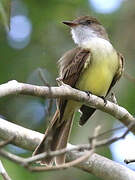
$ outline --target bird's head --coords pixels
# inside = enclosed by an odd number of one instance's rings
[[[108,40],[108,36],[105,29],[97,19],[93,17],[89,16],[82,16],[72,21],[64,21],[63,23],[67,25],[71,28],[71,31],[73,39],[76,44],[80,44],[88,41],[92,39],[92,38],[96,38],[97,37],[102,38]]]

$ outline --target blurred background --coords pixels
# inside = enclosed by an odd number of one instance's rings
[[[135,74],[135,1],[123,0],[73,0],[37,0],[39,1],[31,0],[13,0],[11,3],[11,10],[10,31],[6,32],[3,26],[0,26],[0,84],[4,83],[10,80],[15,79],[21,82],[40,85],[45,85],[42,79],[42,75],[50,85],[57,85],[55,80],[58,75],[57,62],[64,52],[74,47],[75,47],[71,37],[70,30],[61,22],[65,20],[73,20],[76,16],[87,15],[95,16],[106,28],[112,43],[117,50],[123,54],[126,60],[125,65],[125,72],[134,78]],[[0,99],[0,116],[7,120],[23,126],[43,133],[47,125],[48,120],[51,118],[55,109],[55,103],[53,104],[47,99],[17,95],[19,96],[10,96]],[[75,168],[71,168],[67,170],[52,172],[32,173],[11,162],[1,158],[4,165],[11,178],[15,180],[22,180],[27,179],[36,180],[40,179],[55,180],[82,180],[99,180],[99,179],[87,173]],[[80,128],[78,125],[79,113],[76,113],[75,119],[70,140],[72,144],[87,143],[88,141],[88,137],[92,136],[94,128],[99,124],[101,125],[101,133],[112,128],[122,126],[119,122],[105,113],[97,111],[87,124]],[[135,147],[133,147],[135,140],[132,134],[129,134],[125,140],[118,141],[109,147],[100,148],[96,152],[122,164],[124,159],[135,155]],[[124,76],[112,90],[115,94],[119,105],[125,107],[130,113],[134,114],[135,110],[135,83]],[[24,157],[30,156],[31,152],[10,145],[7,150]],[[135,170],[135,165],[133,164],[127,166]],[[117,135],[123,131],[117,131],[112,135]],[[52,110],[47,113],[51,106]]]

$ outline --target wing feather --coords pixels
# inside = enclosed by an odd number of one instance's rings
[[[116,83],[120,78],[121,77],[124,70],[124,57],[121,55],[123,54],[121,54],[118,52],[117,52],[119,64],[118,68],[113,79],[109,89],[107,93],[108,94],[109,93],[111,89]]]
[[[90,50],[85,49],[78,47],[74,49],[69,51],[66,53],[65,54],[59,61],[60,75],[61,80],[65,83],[71,86],[71,87],[75,87],[75,85],[79,77],[85,63],[88,57],[89,55],[90,57]]]
[[[77,81],[80,76],[80,74],[88,57],[90,57],[90,50],[78,47],[71,50],[64,54],[64,55],[59,61],[60,75],[60,79],[66,84],[70,85],[71,87],[75,87],[75,85]],[[58,107],[60,111],[60,116],[59,123],[61,123],[61,120],[64,113],[64,110],[66,106],[67,100],[59,99],[58,102]]]

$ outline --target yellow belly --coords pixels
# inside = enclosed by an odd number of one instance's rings
[[[94,94],[98,96],[105,96],[110,86],[115,73],[116,73],[117,68],[118,64],[118,58],[116,52],[114,54],[114,52],[108,56],[103,55],[105,54],[101,54],[98,56],[94,56],[92,60],[91,58],[91,63],[89,63],[83,71],[76,85],[76,89],[77,88],[84,91],[89,91]]]

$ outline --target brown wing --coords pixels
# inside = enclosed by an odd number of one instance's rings
[[[60,77],[64,83],[70,85],[71,87],[75,87],[75,85],[79,77],[86,60],[87,60],[88,56],[90,56],[90,50],[80,48],[79,46],[78,48],[76,48],[67,52],[59,61],[60,75]]]
[[[70,85],[71,87],[75,87],[75,85],[79,77],[85,63],[87,59],[90,55],[90,50],[86,49],[83,49],[79,47],[76,48],[67,52],[59,61],[60,75],[60,79],[66,84]],[[67,101],[68,100],[60,100],[58,101],[58,105],[60,112],[60,121],[63,115],[64,111]]]
[[[124,70],[124,57],[122,56],[123,55],[117,52],[118,55],[119,65],[115,75],[113,79],[109,89],[107,93],[108,94],[109,93],[111,89],[116,83],[120,78]]]

